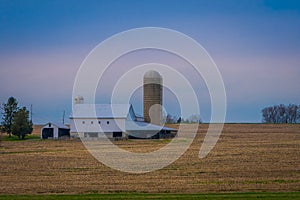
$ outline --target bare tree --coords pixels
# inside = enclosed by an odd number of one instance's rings
[[[298,106],[294,104],[290,104],[287,106],[283,104],[279,104],[281,105],[276,105],[264,108],[263,110],[262,108],[262,122],[267,123],[298,123],[300,120],[300,106]]]
[[[201,123],[201,120],[200,115],[194,114],[190,116],[189,116],[187,120],[189,124],[190,123]]]

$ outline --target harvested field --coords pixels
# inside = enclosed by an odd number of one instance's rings
[[[144,174],[131,174],[113,170],[99,162],[87,152],[80,140],[62,140],[56,141],[39,139],[20,141],[2,141],[0,149],[0,179],[0,194],[28,194],[61,193],[79,194],[84,193],[136,192],[165,193],[231,192],[253,192],[268,191],[273,192],[300,191],[300,125],[277,125],[255,124],[226,124],[220,139],[215,147],[205,159],[198,159],[198,153],[207,129],[208,125],[204,124],[199,126],[197,137],[187,152],[179,159],[164,169]],[[129,140],[114,142],[122,148],[130,151],[139,152],[151,151],[165,145],[169,141],[163,140]]]

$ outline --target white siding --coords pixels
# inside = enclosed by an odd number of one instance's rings
[[[125,119],[121,119],[103,118],[99,119],[87,118],[78,118],[74,119],[71,119],[70,124],[71,131],[72,133],[85,132],[125,132]],[[100,120],[100,124],[98,123]],[[75,123],[76,121],[76,125],[75,127]],[[99,130],[103,129],[102,130],[102,131]]]

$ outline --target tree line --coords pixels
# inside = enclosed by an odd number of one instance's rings
[[[1,132],[6,133],[11,137],[11,135],[19,136],[17,137],[20,139],[25,139],[26,134],[31,134],[33,130],[33,124],[31,119],[29,119],[29,112],[26,107],[19,108],[18,103],[18,102],[14,97],[10,97],[7,102],[8,103],[3,103],[1,107],[2,113]]]
[[[272,123],[276,124],[289,123],[299,123],[300,121],[300,105],[292,104],[287,105],[281,104],[279,105],[277,105],[266,107],[263,109],[262,110],[262,122],[265,123]]]
[[[202,123],[200,116],[196,114],[194,114],[190,116],[185,119],[182,117],[173,116],[169,114],[165,115],[163,115],[163,122],[168,124],[185,123]]]

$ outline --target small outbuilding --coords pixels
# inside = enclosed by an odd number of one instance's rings
[[[70,128],[63,124],[55,123],[53,123],[49,122],[43,126],[41,130],[41,139],[57,139],[63,137],[70,137]]]

